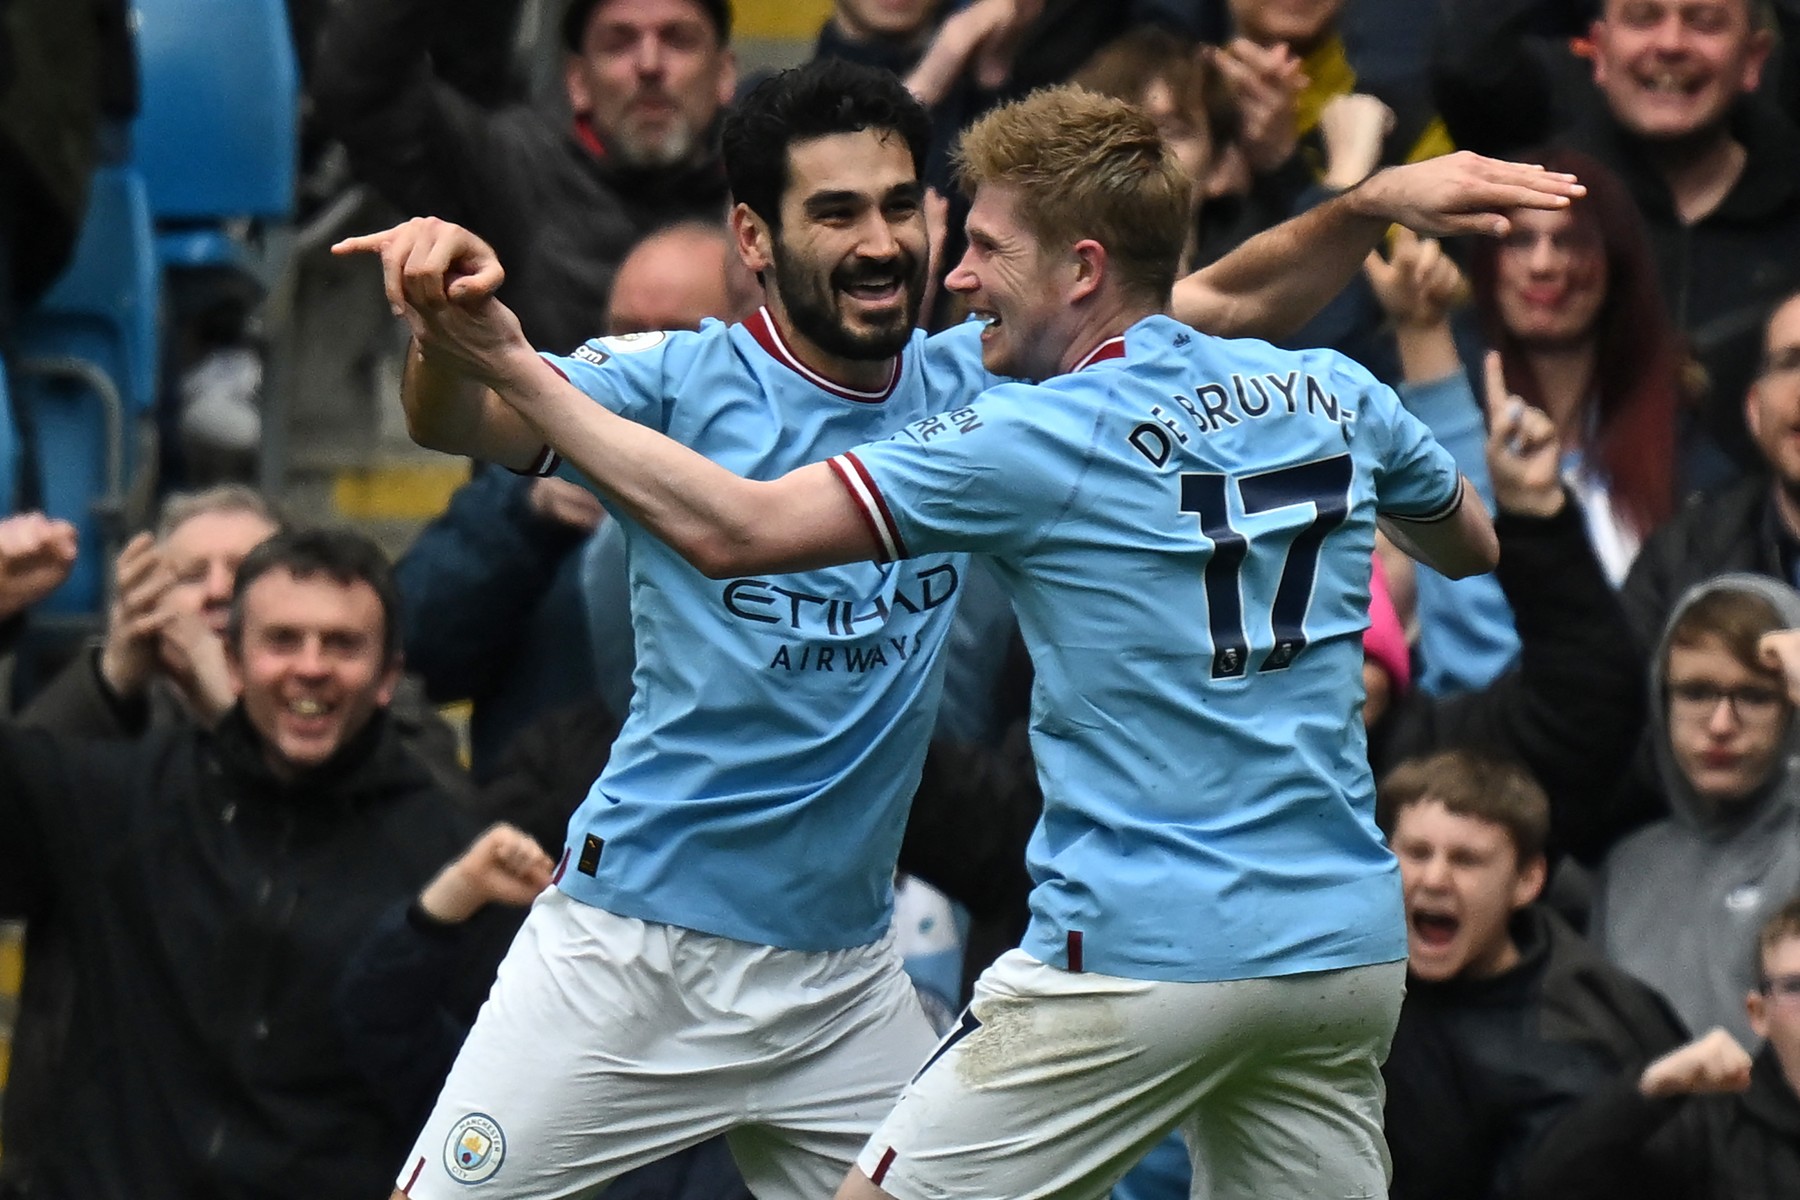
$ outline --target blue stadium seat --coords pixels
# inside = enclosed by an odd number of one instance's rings
[[[155,402],[157,379],[157,327],[162,285],[144,180],[131,168],[102,168],[94,177],[88,212],[72,263],[42,300],[20,317],[11,369],[14,403],[27,413],[45,512],[77,524],[82,550],[71,578],[44,603],[45,612],[92,615],[101,611],[110,562],[123,531],[121,518],[137,473],[149,469],[154,459],[139,448]]]
[[[298,71],[284,0],[134,0],[142,95],[141,111],[132,133],[133,157],[148,186],[151,209],[160,231],[159,247],[164,263],[173,266],[245,265],[244,242],[224,223],[243,218],[285,222],[293,212],[298,138]]]

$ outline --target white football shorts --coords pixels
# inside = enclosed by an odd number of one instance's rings
[[[859,1157],[861,1171],[898,1200],[1090,1200],[1100,1196],[1174,1126],[1183,1129],[1195,1167],[1194,1196],[1337,1200],[1386,1197],[1390,1164],[1381,1125],[1385,1091],[1378,1067],[1387,1055],[1404,991],[1405,962],[1271,978],[1212,983],[1153,982],[1060,970],[1014,949],[983,973],[960,1025],[943,1040]]]
[[[584,1194],[637,1167],[724,1131],[750,1190],[764,1200],[816,1200],[834,1194],[859,1150],[937,1041],[890,939],[847,950],[813,953],[765,947],[620,916],[574,901],[552,887],[539,897],[500,967],[497,980],[395,1185],[414,1200],[531,1200]]]

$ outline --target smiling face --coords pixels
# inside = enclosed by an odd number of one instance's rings
[[[716,116],[731,99],[736,81],[733,60],[705,11],[692,0],[605,0],[590,13],[578,53],[568,56],[564,78],[573,111],[588,118],[607,149],[632,167],[664,167],[690,160],[703,150],[703,139]]]
[[[1047,253],[1019,215],[1019,189],[1010,185],[989,183],[979,186],[966,225],[968,247],[962,260],[946,279],[946,287],[964,297],[970,312],[988,323],[981,336],[984,366],[994,374],[1036,381],[1057,375],[1068,340],[1061,335],[1068,308],[1061,290],[1063,265]]]
[[[1507,929],[1512,913],[1532,902],[1542,889],[1546,865],[1541,856],[1521,866],[1508,829],[1495,822],[1453,813],[1441,802],[1427,797],[1406,806],[1397,813],[1389,843],[1400,863],[1407,920],[1409,972],[1420,979],[1436,983],[1460,976],[1485,979],[1508,969],[1517,961],[1518,951]]]
[[[1651,140],[1681,140],[1722,130],[1728,113],[1738,97],[1755,89],[1772,42],[1769,33],[1752,28],[1749,0],[1608,0],[1592,29],[1595,81],[1615,118],[1630,132]]]
[[[1715,810],[1746,800],[1762,787],[1779,760],[1791,711],[1777,673],[1747,666],[1717,637],[1701,636],[1692,643],[1669,646],[1665,680],[1670,747],[1676,763],[1703,805]]]
[[[401,672],[398,660],[384,661],[385,620],[379,595],[366,581],[343,584],[322,573],[298,578],[285,568],[274,568],[252,580],[242,596],[242,626],[237,646],[228,643],[228,661],[248,719],[261,737],[269,765],[283,776],[322,765],[363,729],[376,711],[390,703]]]
[[[789,332],[830,359],[859,363],[890,359],[904,347],[918,319],[929,255],[920,184],[905,140],[892,132],[865,130],[810,139],[790,146],[788,181],[780,202],[781,226],[774,230],[740,204],[732,217],[745,263],[754,271],[772,273],[770,303]]]
[[[1495,303],[1504,326],[1527,347],[1561,347],[1592,337],[1605,300],[1608,278],[1605,253],[1598,230],[1567,212],[1519,210],[1509,215],[1513,226],[1495,256]]]

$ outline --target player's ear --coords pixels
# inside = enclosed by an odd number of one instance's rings
[[[1082,299],[1098,290],[1104,280],[1107,267],[1107,252],[1102,244],[1092,239],[1084,239],[1073,246],[1070,251],[1070,301],[1076,301]]]
[[[766,221],[743,203],[737,203],[730,214],[730,224],[734,245],[741,260],[752,273],[759,275],[773,265],[773,233]]]

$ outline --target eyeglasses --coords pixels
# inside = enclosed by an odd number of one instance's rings
[[[1707,720],[1712,718],[1721,703],[1726,703],[1735,719],[1746,722],[1772,720],[1784,710],[1786,698],[1782,692],[1764,687],[1723,688],[1713,684],[1695,681],[1671,684],[1668,689],[1671,719]]]
[[[1800,975],[1784,975],[1763,980],[1759,985],[1759,991],[1773,1001],[1778,1001],[1794,1004],[1800,1004]]]

